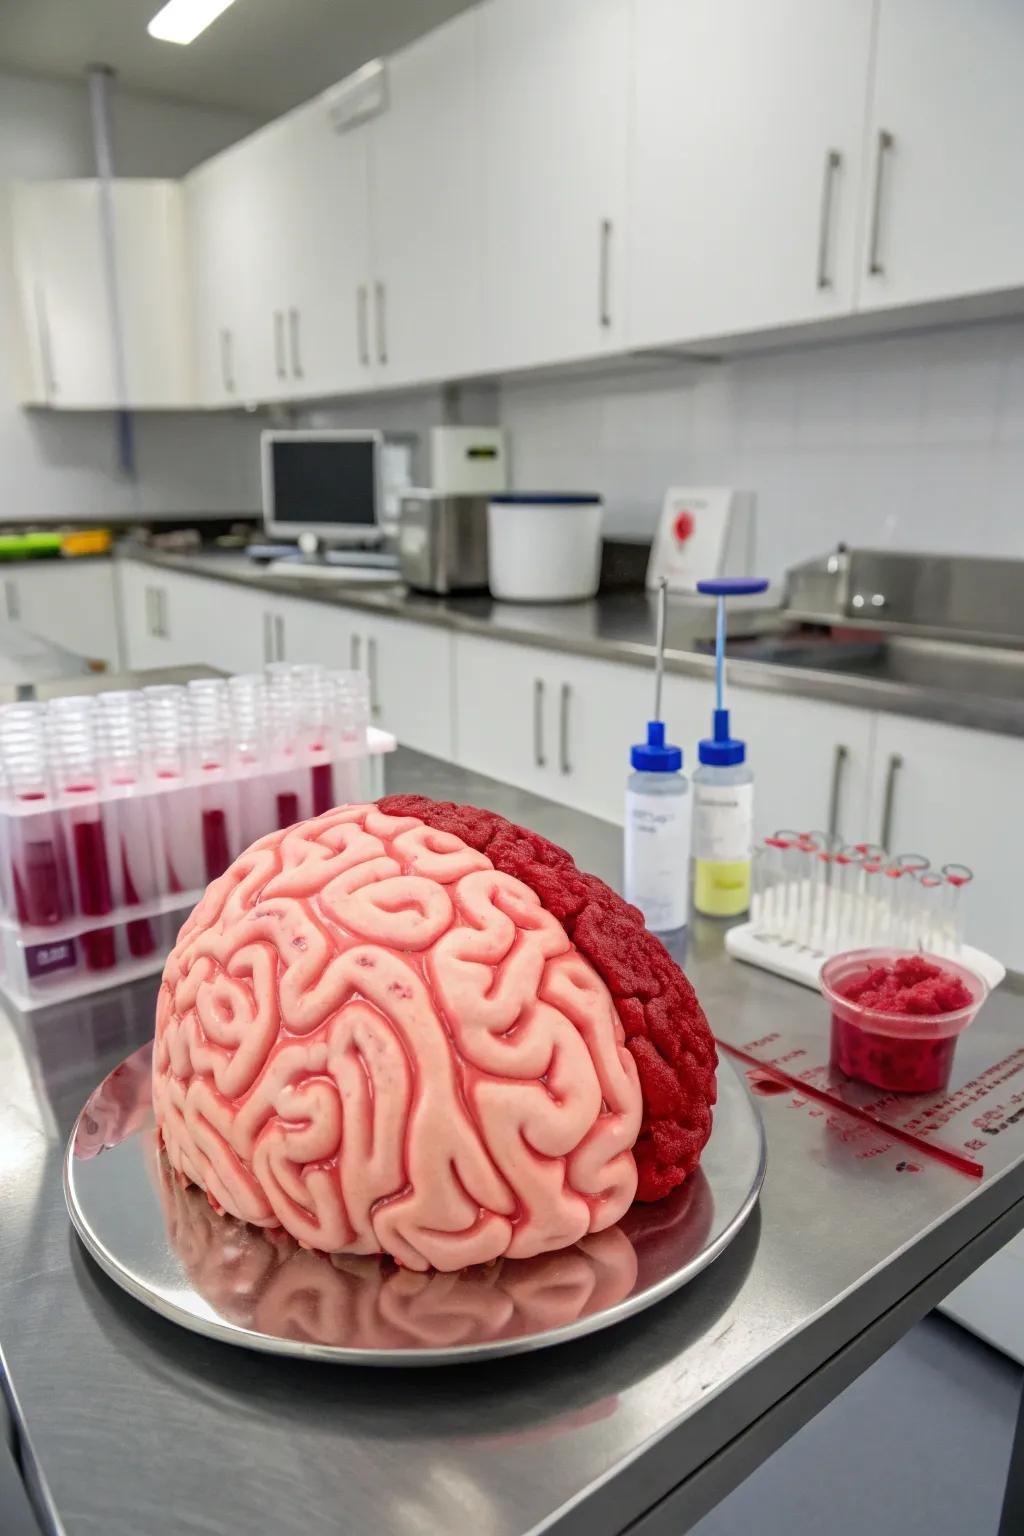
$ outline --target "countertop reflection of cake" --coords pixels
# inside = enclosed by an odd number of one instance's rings
[[[710,1132],[717,1057],[707,1022],[688,980],[631,907],[555,845],[489,812],[413,797],[391,797],[376,805],[348,806],[257,841],[209,888],[184,926],[165,969],[157,1010],[152,1099],[168,1161],[181,1177],[205,1190],[212,1208],[264,1228],[282,1228],[305,1247],[336,1254],[389,1254],[404,1268],[450,1270],[558,1250],[615,1224],[634,1200],[656,1200],[678,1186],[696,1166]]]

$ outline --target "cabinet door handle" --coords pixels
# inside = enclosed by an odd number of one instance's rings
[[[364,283],[357,286],[357,342],[359,363],[364,366],[369,366],[370,362],[368,307],[368,286]]]
[[[230,393],[235,393],[235,383],[233,367],[233,350],[232,331],[223,327],[220,331],[220,352],[222,381],[225,392]]]
[[[275,309],[273,317],[275,369],[278,379],[284,380],[287,376],[285,350],[284,311]]]
[[[882,210],[884,182],[884,168],[887,155],[894,149],[895,143],[894,136],[888,130],[880,129],[877,138],[876,159],[869,252],[868,270],[870,275],[883,275],[885,270],[881,257]]]
[[[571,686],[567,683],[562,683],[560,693],[560,715],[559,738],[560,772],[564,775],[570,775],[572,770],[569,758],[569,707],[571,695]]]
[[[353,633],[350,638],[350,670],[355,671],[360,671],[361,653],[361,638],[359,634]]]
[[[817,273],[817,286],[819,290],[827,290],[833,286],[829,268],[835,183],[842,164],[841,153],[833,148],[826,151],[820,216]]]
[[[827,825],[828,834],[833,837],[837,834],[839,826],[842,781],[844,769],[849,757],[849,748],[843,744],[837,744],[835,748],[832,768]]]
[[[288,312],[289,328],[289,337],[292,375],[296,379],[303,379],[304,373],[301,358],[300,331],[300,313],[296,307],[291,307]]]
[[[285,660],[285,648],[284,625],[283,615],[274,615],[275,660],[280,661]]]
[[[611,267],[611,245],[613,229],[612,220],[605,218],[600,223],[599,278],[599,322],[602,328],[611,328],[612,322],[610,289]]]
[[[146,633],[151,636],[155,634],[153,610],[153,588],[147,584],[144,588],[144,613]]]
[[[369,692],[370,713],[373,718],[379,718],[381,714],[381,707],[378,686],[379,679],[378,670],[378,648],[377,641],[373,636],[367,639],[367,668]]]
[[[263,640],[264,660],[265,664],[269,664],[275,659],[274,648],[273,615],[269,612],[265,612],[263,616]]]
[[[4,585],[6,612],[8,620],[13,622],[19,620],[21,616],[19,590],[14,580],[6,577]]]
[[[35,283],[34,288],[34,300],[36,312],[44,391],[48,398],[58,394],[58,385],[54,365],[52,339],[45,293],[41,283]]]
[[[387,365],[388,359],[386,321],[386,290],[384,282],[378,281],[375,285],[375,296],[377,343],[377,350],[378,362],[382,365]]]
[[[169,638],[169,628],[167,595],[166,588],[157,588],[158,633],[161,638]]]
[[[541,678],[536,678],[534,684],[533,731],[534,737],[534,757],[535,765],[539,768],[544,768],[546,764],[543,741],[543,724],[544,682]]]
[[[879,841],[881,848],[888,850],[890,846],[894,809],[895,792],[897,775],[904,765],[904,758],[899,753],[891,753],[888,759]]]

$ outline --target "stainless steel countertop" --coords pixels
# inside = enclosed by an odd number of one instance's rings
[[[867,652],[863,659],[836,644],[809,642],[790,649],[790,660],[782,659],[782,648],[741,639],[730,645],[729,684],[955,724],[1024,737],[1024,666],[1020,654],[977,649],[970,654],[975,665],[967,668],[953,656],[971,648],[896,640],[887,655]],[[410,592],[400,584],[369,589],[263,573],[243,554],[217,553],[169,554],[129,545],[118,551],[122,557],[185,573],[242,584],[257,590],[436,625],[459,633],[474,634],[568,653],[649,666],[654,655],[655,601],[643,591],[610,592],[588,602],[554,605],[500,603],[487,596],[441,598]],[[713,659],[706,641],[707,619],[686,599],[670,599],[666,632],[666,670],[705,679],[713,674]],[[735,605],[734,629],[743,624],[742,605]]]
[[[133,1303],[85,1258],[66,1218],[59,1179],[64,1138],[90,1089],[152,1031],[155,979],[18,1020],[0,1012],[0,1342],[28,1438],[23,1448],[68,1536],[182,1536],[182,1532],[303,1536],[345,1532],[429,1536],[473,1530],[483,1536],[677,1535],[1024,1223],[1024,1122],[998,1137],[994,1170],[978,1183],[931,1160],[909,1177],[896,1147],[859,1159],[844,1117],[815,1117],[784,1094],[761,1098],[770,1154],[761,1204],[728,1252],[683,1292],[607,1333],[534,1356],[436,1371],[393,1372],[317,1367],[252,1355],[182,1332]],[[388,764],[389,788],[475,801],[525,822],[569,846],[582,865],[618,883],[621,831],[603,822],[403,749]],[[751,1039],[796,1014],[825,1023],[814,994],[725,958],[719,924],[694,928],[688,968],[712,1021],[728,1016]],[[988,1003],[974,1030],[995,1061],[1021,1039],[1022,997],[1003,987]]]

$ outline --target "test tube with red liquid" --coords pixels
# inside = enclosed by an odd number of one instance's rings
[[[237,846],[237,816],[234,786],[226,777],[231,755],[231,718],[227,683],[222,678],[192,680],[187,689],[192,722],[195,766],[199,776],[200,818],[205,880],[210,881],[219,877],[230,864]]]
[[[291,681],[296,701],[297,725],[300,744],[310,759],[310,800],[312,816],[319,816],[332,809],[336,803],[333,760],[334,728],[331,706],[331,686],[325,669],[316,663],[292,666]]]
[[[106,829],[100,797],[102,788],[97,752],[94,699],[73,697],[51,701],[48,715],[51,731],[51,748],[56,787],[65,804],[65,816],[70,828],[74,883],[79,913],[88,917],[106,917],[113,911],[114,903]],[[117,958],[114,928],[98,927],[82,935],[81,944],[86,967],[96,972],[114,967]]]
[[[7,801],[13,813],[7,821],[11,840],[4,861],[4,876],[11,881],[4,898],[7,907],[25,927],[53,927],[75,916],[70,866],[60,817],[54,807],[53,787],[49,772],[44,712],[39,705],[14,705],[3,711],[0,721],[0,753]],[[79,962],[75,939],[67,937],[58,940],[25,945],[25,962],[30,980],[38,981],[54,973],[74,970]]]
[[[300,734],[298,701],[293,664],[280,662],[266,666],[268,719],[274,772],[273,785],[276,828],[283,829],[309,814],[311,791],[307,775],[300,763]]]

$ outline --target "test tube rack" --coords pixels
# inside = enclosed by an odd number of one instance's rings
[[[18,1009],[29,1011],[94,992],[160,970],[180,926],[207,886],[259,835],[320,813],[331,805],[377,799],[383,792],[383,757],[397,746],[394,735],[365,724],[320,740],[297,731],[284,752],[266,747],[261,756],[225,753],[223,762],[203,763],[200,755],[185,756],[179,772],[162,775],[151,770],[120,783],[108,772],[96,773],[92,783],[56,785],[51,774],[37,789],[17,794],[9,782],[0,787],[0,989]],[[0,739],[5,723],[0,709]]]
[[[963,940],[964,900],[973,875],[964,865],[947,865],[935,870],[927,858],[910,854],[893,857],[869,844],[838,846],[824,834],[779,832],[754,850],[750,920],[727,931],[726,950],[734,957],[816,990],[823,962],[838,953],[882,944],[956,958],[982,976],[991,989],[1005,978],[1005,965]]]

